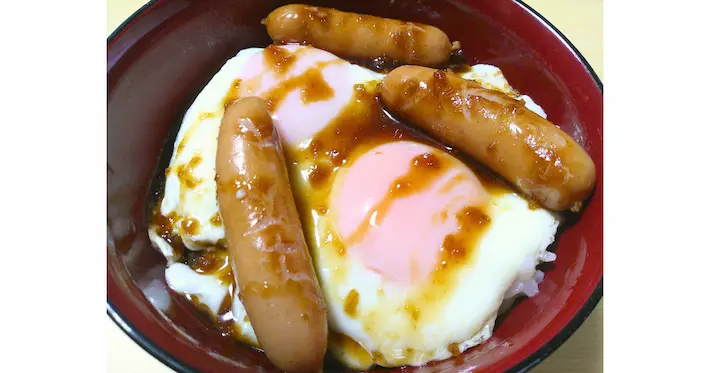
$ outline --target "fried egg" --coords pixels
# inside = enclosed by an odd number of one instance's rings
[[[487,185],[460,161],[443,151],[416,142],[398,141],[374,147],[359,157],[348,167],[341,169],[336,176],[330,200],[331,215],[319,218],[318,244],[313,247],[331,321],[331,350],[352,368],[366,369],[375,364],[383,366],[419,365],[455,355],[489,338],[505,293],[514,283],[527,260],[541,258],[554,238],[558,223],[552,214],[542,209],[531,209],[527,201],[499,187]]]
[[[342,362],[353,369],[365,369],[375,364],[386,366],[419,365],[455,355],[490,338],[501,302],[520,294],[535,295],[543,274],[534,268],[541,261],[553,261],[555,255],[545,250],[553,240],[559,222],[555,215],[530,203],[505,186],[458,158],[447,148],[403,126],[381,109],[376,99],[376,84],[385,76],[346,61],[330,53],[308,46],[287,45],[245,49],[228,61],[199,94],[183,118],[166,175],[164,190],[149,232],[150,239],[169,261],[165,277],[170,287],[210,312],[221,326],[228,324],[231,336],[258,347],[254,331],[234,289],[238,289],[226,256],[224,233],[216,201],[215,164],[218,131],[225,105],[244,96],[260,96],[266,101],[285,149],[294,195],[328,309],[331,351]],[[545,112],[530,99],[514,90],[497,67],[477,64],[461,76],[524,101],[527,107],[545,117]]]

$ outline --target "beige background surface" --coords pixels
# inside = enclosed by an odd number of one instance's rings
[[[567,36],[589,62],[603,81],[603,55],[602,0],[525,0],[527,4],[537,10]],[[553,354],[532,371],[536,373],[553,372],[596,373],[602,371],[602,344],[603,300],[577,332]],[[113,373],[164,373],[172,371],[142,349],[127,336],[107,316],[105,325],[108,331],[108,372]],[[107,26],[107,35],[120,25],[124,20],[145,3],[145,0],[107,0],[108,19]]]

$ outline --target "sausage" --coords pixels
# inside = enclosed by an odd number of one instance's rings
[[[522,102],[499,92],[486,89],[475,82],[458,77],[454,74],[432,69],[414,66],[403,66],[389,72],[377,89],[383,104],[396,115],[433,136],[471,156],[514,185],[524,194],[549,209],[579,211],[595,185],[596,175],[595,165],[585,150],[568,135],[552,123],[527,109]]]
[[[321,371],[327,344],[327,320],[326,309],[302,229],[289,181],[280,140],[264,101],[256,97],[247,97],[237,101],[226,108],[219,131],[216,164],[217,200],[225,232],[230,260],[239,286],[239,294],[260,344],[269,360],[279,369],[292,373],[308,373]]]
[[[372,59],[384,56],[400,63],[438,67],[446,64],[453,47],[447,35],[438,28],[422,24],[340,11],[333,9],[301,5],[286,5],[272,11],[262,23],[266,24],[267,32],[274,42],[309,44],[343,57],[362,59]]]

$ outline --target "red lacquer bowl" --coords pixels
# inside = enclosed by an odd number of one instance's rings
[[[107,140],[108,208],[107,267],[108,313],[123,330],[153,356],[179,372],[273,372],[277,371],[260,352],[226,340],[179,297],[165,288],[164,276],[165,260],[150,245],[147,234],[146,206],[168,157],[160,157],[166,147],[170,150],[182,116],[195,97],[226,60],[241,49],[270,44],[261,19],[284,2],[268,0],[156,0],[143,7],[108,38],[108,115]],[[519,302],[508,315],[500,319],[491,340],[455,358],[406,371],[435,372],[478,372],[527,371],[560,346],[583,322],[602,297],[602,216],[603,186],[602,85],[586,61],[560,32],[522,2],[510,0],[406,1],[317,1],[315,5],[336,7],[340,9],[426,23],[439,27],[454,40],[460,40],[469,63],[489,63],[500,67],[512,86],[534,98],[547,112],[550,119],[583,143],[597,165],[597,187],[580,219],[566,224],[556,243],[557,261],[548,268],[539,296]],[[328,364],[325,371],[344,371],[341,366]]]

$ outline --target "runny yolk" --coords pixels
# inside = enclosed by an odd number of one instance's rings
[[[460,162],[451,156],[422,144],[406,141],[398,141],[377,146],[361,156],[348,168],[341,170],[344,174],[332,191],[330,205],[333,210],[337,228],[347,248],[347,255],[352,255],[368,268],[395,282],[408,283],[425,280],[440,264],[445,240],[462,227],[456,218],[460,211],[472,206],[484,206],[489,196],[475,175]]]

